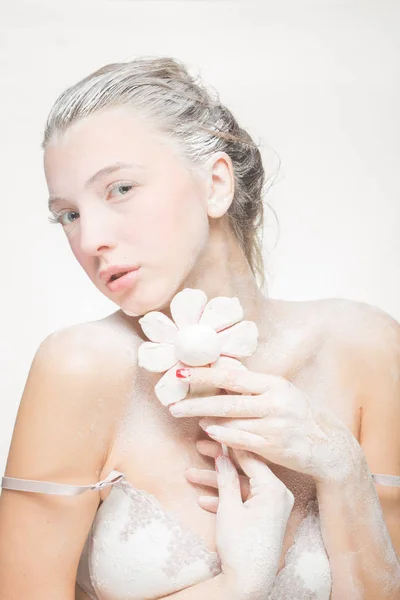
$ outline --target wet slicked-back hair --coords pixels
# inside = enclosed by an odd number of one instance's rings
[[[265,176],[260,150],[247,131],[241,128],[230,110],[219,101],[218,94],[207,89],[199,78],[191,75],[183,63],[170,57],[141,57],[130,61],[105,65],[65,90],[58,98],[51,109],[46,123],[42,146],[44,150],[53,135],[62,134],[74,123],[94,113],[114,107],[130,107],[138,112],[156,119],[157,127],[176,143],[182,155],[194,169],[199,169],[215,151],[225,151],[232,160],[235,184],[234,198],[227,213],[229,223],[248,261],[252,271],[262,288],[265,284],[264,264],[262,252],[264,213],[263,199]]]

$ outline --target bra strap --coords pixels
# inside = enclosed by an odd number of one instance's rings
[[[372,474],[372,479],[373,479],[375,483],[386,486],[400,487],[400,476],[389,475],[381,474]]]
[[[84,485],[77,485],[61,484],[52,482],[32,480],[9,477],[2,477],[1,487],[4,489],[9,489],[21,491],[58,495],[77,496],[89,490],[99,490],[105,487],[111,486],[126,477],[124,474],[113,469],[106,478],[96,484]]]

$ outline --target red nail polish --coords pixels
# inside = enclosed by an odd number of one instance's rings
[[[176,369],[176,376],[181,379],[190,379],[191,373],[192,375],[192,370],[187,368]]]

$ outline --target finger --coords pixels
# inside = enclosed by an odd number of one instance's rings
[[[241,497],[240,484],[239,476],[235,467],[229,457],[223,454],[219,454],[215,461],[218,487],[219,499],[218,512],[222,511],[225,515],[236,512],[238,508],[242,508],[243,504]]]
[[[275,475],[263,459],[251,452],[245,450],[237,449],[235,451],[235,455],[241,467],[248,478],[250,489],[264,484],[269,485],[275,485],[278,481],[279,485],[282,481]]]
[[[270,505],[270,501],[273,497],[289,506],[289,513],[292,508],[294,503],[294,497],[291,491],[285,485],[272,471],[266,463],[260,458],[251,452],[236,449],[235,453],[240,464],[249,477],[250,491],[249,496],[244,505],[247,507],[251,506],[260,511],[260,514],[265,514],[265,507]]]
[[[282,377],[248,370],[233,368],[215,368],[199,367],[197,368],[183,369],[184,378],[189,382],[198,385],[209,385],[241,393],[260,394],[281,384],[283,379],[288,384],[290,383]]]
[[[271,449],[265,438],[255,434],[236,429],[213,425],[205,428],[206,433],[215,440],[228,446],[235,449],[249,450],[266,457],[268,453]]]
[[[198,484],[215,488],[218,488],[217,476],[216,471],[208,470],[206,469],[190,468],[186,470],[185,475],[190,482]]]
[[[196,444],[198,451],[205,456],[207,456],[215,459],[218,454],[221,453],[221,444],[212,440],[199,440]]]
[[[169,406],[170,413],[175,417],[180,418],[197,416],[228,417],[261,417],[276,413],[276,407],[264,397],[252,396],[221,395],[185,400],[176,403]]]
[[[269,416],[262,419],[256,418],[244,418],[202,417],[199,421],[200,427],[205,431],[211,426],[216,426],[234,430],[239,430],[261,436],[262,437],[271,442],[276,439],[279,432],[283,430],[284,421],[275,417]]]
[[[196,444],[198,451],[205,456],[211,457],[211,458],[215,459],[221,452],[222,445],[219,443],[212,440],[199,440]],[[228,449],[228,453],[237,470],[243,474],[244,474],[241,468],[236,459],[234,451],[231,448],[231,452],[229,454],[229,447]]]
[[[200,507],[208,511],[213,513],[217,513],[219,504],[219,498],[216,496],[200,496],[197,500],[198,503]]]
[[[217,475],[216,471],[206,470],[205,469],[189,468],[186,472],[186,477],[190,482],[218,489]],[[241,492],[241,497],[244,502],[248,497],[250,490],[249,478],[247,476],[239,475],[240,486]]]

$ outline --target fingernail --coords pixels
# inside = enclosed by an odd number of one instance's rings
[[[176,377],[180,378],[181,379],[190,380],[191,374],[192,376],[192,370],[187,368],[176,369]]]
[[[223,428],[219,426],[209,426],[205,428],[206,433],[208,434],[212,437],[219,437],[223,432]]]
[[[179,403],[171,405],[168,407],[170,412],[173,416],[179,416],[183,415],[185,411],[182,408],[179,404]]]

